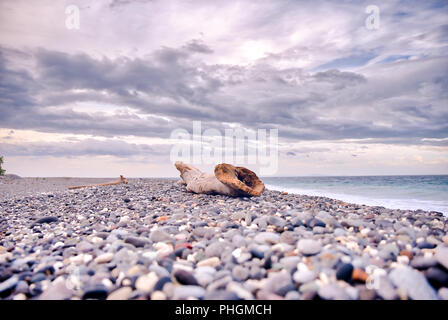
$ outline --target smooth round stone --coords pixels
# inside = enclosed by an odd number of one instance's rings
[[[322,247],[320,243],[320,242],[317,241],[312,239],[302,239],[298,241],[297,247],[299,251],[300,252],[305,255],[314,255],[320,252]]]
[[[150,233],[150,240],[153,242],[162,242],[171,240],[171,235],[166,232],[160,230],[156,230]]]
[[[52,216],[48,216],[50,217],[44,217],[36,220],[35,223],[36,224],[40,224],[56,222],[58,221],[58,217]]]
[[[333,233],[334,233],[334,236],[337,237],[345,236],[347,233],[347,231],[341,228],[336,228]]]
[[[275,227],[282,228],[286,225],[286,221],[283,219],[279,217],[275,216],[270,216],[268,219],[268,223],[275,226]]]
[[[443,266],[447,269],[448,269],[448,248],[447,246],[439,245],[436,250],[435,253],[435,259]]]
[[[96,285],[86,290],[83,295],[82,299],[84,300],[91,299],[100,300],[104,300],[106,299],[108,295],[108,291],[106,287],[103,285]]]
[[[249,270],[246,268],[239,265],[236,265],[232,270],[232,274],[235,280],[241,281],[245,281],[249,276]]]
[[[94,249],[94,245],[87,241],[84,241],[84,240],[80,242],[76,245],[76,250],[79,252],[85,253],[93,250]]]
[[[43,273],[38,273],[34,275],[33,275],[30,280],[31,283],[34,283],[42,281],[46,279],[46,275]]]
[[[420,249],[432,249],[436,247],[436,245],[432,243],[424,241],[425,242],[421,242],[417,244],[417,247]]]
[[[280,241],[287,244],[294,245],[296,241],[295,238],[294,233],[290,231],[284,231],[281,235],[280,237]]]
[[[204,297],[205,293],[205,289],[199,286],[184,285],[182,286],[177,286],[174,288],[173,295],[173,299],[178,300],[184,300],[190,298],[195,298],[199,299]]]
[[[436,267],[430,267],[425,273],[426,277],[433,287],[437,288],[444,287],[448,286],[448,272]]]
[[[300,296],[301,297],[299,292],[297,291],[290,291],[285,295],[285,299],[288,300],[300,300]]]
[[[341,265],[336,272],[336,278],[339,280],[343,280],[347,282],[351,280],[354,267],[353,266],[351,263]]]
[[[218,266],[221,262],[219,258],[217,257],[210,257],[212,258],[205,259],[198,262],[197,265],[199,267],[207,266],[214,267]]]
[[[154,286],[153,290],[157,291],[159,290],[162,291],[166,283],[171,283],[171,278],[167,276],[164,276],[160,277],[156,284]]]
[[[394,260],[398,255],[400,251],[396,244],[394,243],[388,243],[382,248],[381,249],[378,254],[379,257],[385,260]]]
[[[423,274],[418,271],[407,266],[400,266],[390,271],[389,277],[395,286],[400,289],[408,295],[411,299],[416,300],[437,300],[438,298],[436,293],[432,287],[429,284]]]
[[[318,294],[322,299],[327,300],[348,300],[351,298],[350,297],[344,289],[340,287],[336,284],[330,284],[320,288],[318,291]]]
[[[59,277],[51,283],[47,289],[43,291],[43,293],[39,296],[39,300],[66,300],[70,299],[73,295],[73,291],[68,288],[66,280],[62,277]]]
[[[295,287],[292,281],[291,275],[287,272],[286,271],[282,271],[276,273],[269,277],[268,277],[265,289],[276,294],[280,296],[284,296],[287,292],[295,289]]]
[[[230,291],[222,290],[215,290],[217,291],[206,292],[204,298],[204,300],[238,300],[240,299],[238,295],[235,293]]]
[[[0,283],[0,297],[6,295],[15,288],[19,281],[19,277],[14,275],[8,279]]]
[[[167,298],[166,294],[162,291],[157,291],[159,290],[155,291],[151,294],[151,295],[150,299],[153,300],[166,300]]]
[[[444,288],[439,289],[438,293],[439,297],[443,300],[448,300],[448,288],[444,287]]]
[[[205,250],[205,256],[208,257],[220,257],[221,255],[228,245],[225,243],[220,241],[216,241],[209,245]]]
[[[181,284],[184,285],[198,285],[198,283],[195,277],[189,272],[185,270],[179,269],[174,274],[175,279]]]
[[[108,295],[107,300],[128,300],[130,297],[132,293],[132,288],[127,286],[128,287],[123,287],[118,289],[114,291]]]
[[[258,233],[254,238],[254,242],[261,244],[275,244],[279,242],[280,242],[280,237],[278,234],[269,232],[260,232],[262,233]]]
[[[280,263],[285,269],[290,270],[291,270],[297,267],[297,265],[301,260],[301,258],[297,256],[289,256],[283,258],[279,261]]]
[[[313,218],[309,220],[305,223],[308,227],[314,228],[315,227],[321,227],[325,228],[326,224],[322,221],[318,219],[314,218]]]
[[[312,281],[316,279],[317,275],[316,272],[309,270],[299,270],[301,271],[296,271],[293,276],[293,279],[296,283],[301,284],[307,283]]]
[[[414,268],[419,269],[428,269],[428,268],[436,266],[438,262],[437,261],[437,260],[433,258],[429,258],[421,256],[417,257],[414,257],[411,261],[410,265]]]
[[[147,274],[140,276],[136,281],[135,285],[136,289],[137,289],[143,292],[150,292],[154,287],[159,279],[158,278],[156,273],[155,272],[151,272]]]
[[[109,262],[113,260],[114,254],[112,253],[104,253],[95,258],[94,261],[95,262],[98,264],[108,263]]]
[[[147,239],[139,237],[128,237],[125,239],[125,243],[129,243],[138,248],[143,247],[150,242]]]
[[[28,291],[29,287],[27,282],[22,280],[18,282],[14,290],[14,292],[18,294],[18,293],[22,293],[26,294]]]

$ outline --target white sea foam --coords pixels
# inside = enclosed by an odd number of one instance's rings
[[[446,217],[448,214],[448,201],[412,199],[407,199],[375,198],[351,194],[337,193],[329,191],[312,189],[304,189],[293,187],[287,187],[276,185],[266,184],[266,188],[271,190],[284,191],[291,193],[305,195],[326,197],[340,200],[351,203],[362,204],[372,206],[380,206],[391,209],[416,210],[420,209],[426,211],[433,211],[442,212]]]

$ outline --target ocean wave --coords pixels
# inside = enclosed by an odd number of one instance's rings
[[[406,198],[401,199],[379,198],[368,197],[361,195],[338,193],[323,190],[311,189],[304,189],[293,187],[287,187],[269,184],[265,184],[267,189],[279,191],[285,191],[289,193],[313,196],[318,196],[331,198],[344,201],[350,203],[362,204],[372,206],[380,206],[391,209],[415,210],[434,211],[443,213],[446,217],[448,214],[448,202],[444,201],[434,200],[410,199]]]

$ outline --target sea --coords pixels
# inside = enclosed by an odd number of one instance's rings
[[[410,175],[406,176],[348,176],[302,177],[265,177],[262,179],[268,189],[313,196],[322,196],[345,201],[345,202],[375,206],[380,206],[392,209],[397,209],[435,211],[440,212],[448,217],[448,175]]]

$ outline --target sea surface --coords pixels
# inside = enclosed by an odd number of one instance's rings
[[[268,189],[300,194],[316,196],[322,196],[342,200],[346,202],[376,206],[380,206],[393,209],[401,209],[433,211],[442,212],[446,217],[448,214],[448,175],[426,175],[422,176],[359,176],[305,177],[264,177],[263,181]]]

